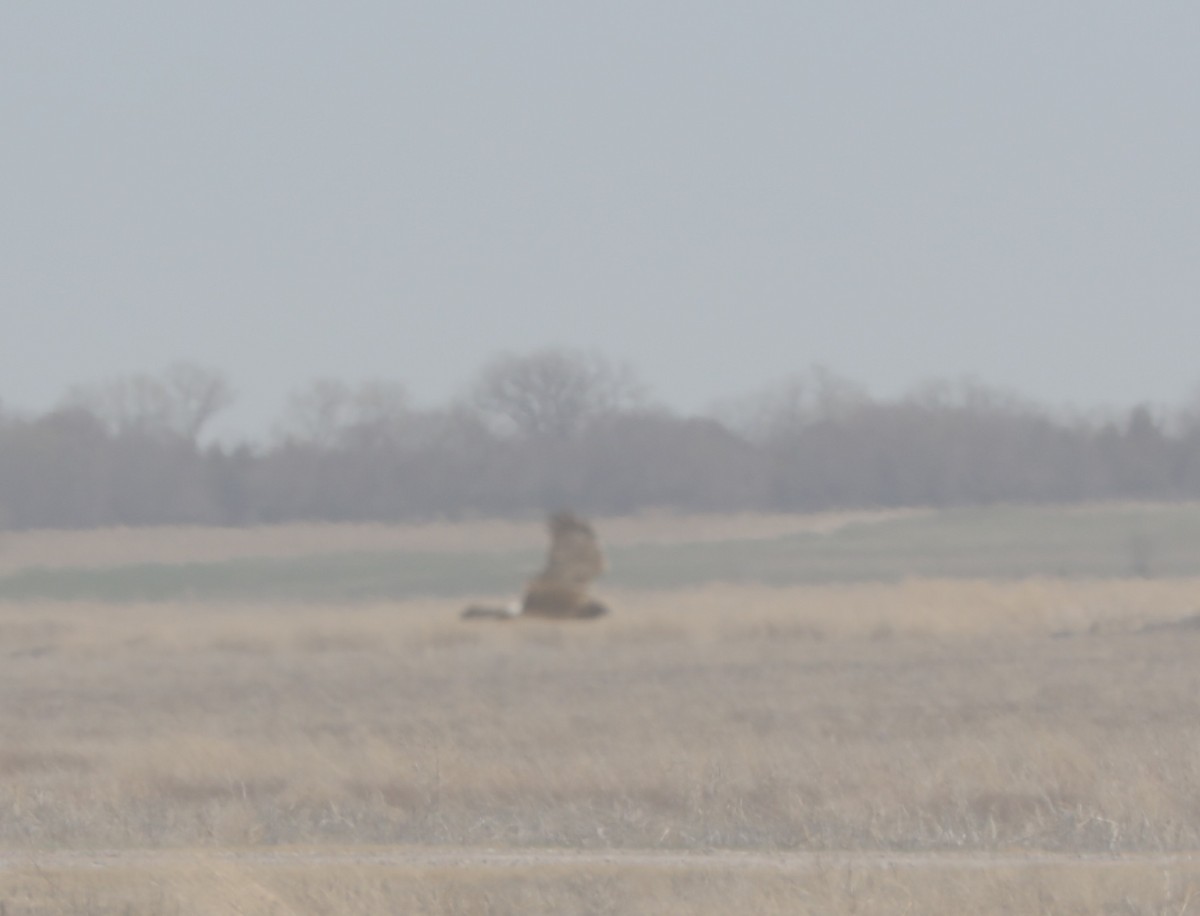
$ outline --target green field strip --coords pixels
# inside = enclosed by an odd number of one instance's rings
[[[908,577],[976,578],[1178,576],[1200,575],[1200,508],[1188,505],[1102,508],[1007,507],[959,509],[850,526],[825,534],[804,533],[769,539],[613,547],[608,550],[611,568],[601,586],[648,589],[696,586],[714,582],[757,583],[778,586],[842,582],[895,581]],[[0,578],[0,600],[89,600],[109,602],[189,600],[340,602],[490,594],[501,598],[517,593],[523,581],[541,565],[541,553],[529,550],[508,552],[367,552],[177,564],[144,564],[105,568],[28,568]]]

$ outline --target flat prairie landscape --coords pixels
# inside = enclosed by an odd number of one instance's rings
[[[271,529],[8,533],[0,548],[0,915],[30,914],[839,913],[1189,914],[1200,908],[1200,507],[1114,505],[787,517],[597,519],[613,568],[596,590],[614,613],[590,623],[459,621],[465,601],[507,599],[541,560],[539,524],[487,522],[389,528],[317,526]]]

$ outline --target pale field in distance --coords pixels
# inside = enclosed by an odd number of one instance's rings
[[[542,519],[525,521],[487,520],[401,524],[297,524],[241,528],[185,527],[6,532],[0,535],[0,572],[30,567],[101,567],[137,563],[211,562],[248,557],[298,557],[344,553],[418,550],[427,551],[505,551],[543,547],[546,534]],[[850,524],[880,522],[919,514],[921,510],[889,510],[796,515],[778,514],[680,515],[650,512],[635,516],[597,520],[607,545],[618,546],[643,544],[761,539],[803,532],[830,532]]]
[[[0,913],[24,914],[421,913],[1188,913],[1200,905],[1200,752],[1200,579],[938,580],[777,587],[723,584],[656,590],[601,590],[615,614],[592,624],[460,623],[458,599],[326,604],[173,602],[131,604],[0,602]],[[471,850],[547,854],[545,862],[471,864]],[[404,850],[459,850],[468,858],[458,865],[404,859]],[[860,858],[874,853],[907,857],[885,868]],[[735,865],[729,856],[766,856],[759,864]]]

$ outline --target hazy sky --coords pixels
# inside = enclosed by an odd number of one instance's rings
[[[287,390],[316,377],[402,380],[421,404],[453,397],[490,354],[554,344],[591,347],[632,363],[663,402],[692,410],[820,362],[886,396],[926,379],[969,374],[1055,403],[1179,402],[1200,380],[1200,4],[1183,2],[689,3],[218,2],[109,2],[6,3],[0,13],[0,402],[36,410],[51,405],[70,384],[192,360],[225,371],[239,391],[239,420],[252,428],[277,415]]]

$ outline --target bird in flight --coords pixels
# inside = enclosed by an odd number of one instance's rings
[[[558,512],[550,516],[548,525],[551,541],[544,570],[528,582],[521,599],[504,608],[473,606],[463,612],[462,619],[510,619],[523,616],[557,619],[586,619],[602,616],[608,612],[607,607],[588,596],[588,586],[606,570],[607,564],[592,526],[586,521],[569,512]]]

